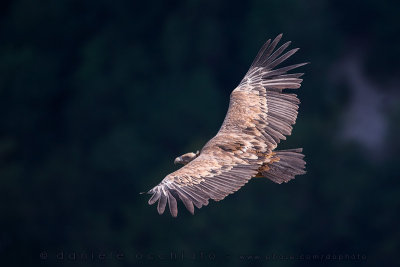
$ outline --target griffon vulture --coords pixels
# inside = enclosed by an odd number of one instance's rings
[[[158,185],[147,192],[152,195],[148,203],[153,204],[158,201],[158,213],[162,215],[167,204],[173,217],[178,216],[177,199],[181,201],[193,215],[195,206],[199,208],[208,205],[210,199],[218,201],[235,192],[248,182],[252,177],[265,177],[279,184],[294,179],[295,175],[305,174],[305,163],[301,148],[286,150],[276,150],[277,144],[291,134],[292,126],[297,119],[299,100],[295,94],[284,92],[283,89],[298,89],[301,85],[303,73],[286,73],[291,70],[307,64],[303,63],[283,67],[278,66],[295,53],[299,49],[294,49],[284,52],[291,42],[287,42],[275,50],[282,36],[280,33],[273,41],[269,40],[263,45],[240,84],[232,91],[228,110],[219,132],[197,153],[188,153],[176,158],[174,162],[183,164],[183,167],[165,177]]]

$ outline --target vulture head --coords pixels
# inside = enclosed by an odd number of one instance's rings
[[[178,157],[174,160],[174,164],[181,164],[185,165],[187,164],[194,159],[199,155],[199,151],[198,151],[195,153],[192,152],[184,154]]]

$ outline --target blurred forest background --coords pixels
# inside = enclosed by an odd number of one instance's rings
[[[0,266],[7,266],[121,266],[161,264],[200,266],[204,264],[239,265],[267,264],[275,266],[340,265],[392,266],[399,263],[400,241],[400,156],[400,90],[400,35],[399,4],[394,1],[316,1],[281,0],[267,1],[48,1],[19,0],[0,3]],[[174,219],[168,214],[158,215],[155,207],[147,205],[148,195],[138,195],[152,187],[177,167],[172,164],[176,156],[199,149],[218,131],[227,110],[230,93],[240,81],[262,44],[282,32],[300,51],[289,62],[294,63],[311,61],[299,71],[306,73],[298,94],[302,102],[298,119],[291,137],[281,143],[281,148],[304,147],[308,173],[282,186],[263,179],[254,179],[235,194],[218,203],[212,202],[192,216],[180,205],[178,218]],[[363,255],[364,260],[313,260],[312,255],[347,255]],[[312,259],[285,260],[281,257],[307,255]]]

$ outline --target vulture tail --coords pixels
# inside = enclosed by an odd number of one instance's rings
[[[276,153],[272,159],[272,163],[270,162],[262,166],[259,171],[262,176],[267,178],[278,184],[285,183],[295,178],[296,175],[306,174],[305,167],[306,162],[303,160],[304,156],[301,152],[302,152],[302,148],[297,149],[292,149],[276,151],[274,152]]]

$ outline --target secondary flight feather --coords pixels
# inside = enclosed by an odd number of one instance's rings
[[[308,63],[304,63],[281,67],[279,66],[299,49],[292,49],[284,53],[291,43],[289,41],[276,48],[283,34],[279,34],[273,41],[269,40],[263,45],[240,84],[231,93],[228,111],[221,127],[217,134],[197,153],[188,153],[176,158],[174,162],[183,164],[183,167],[165,177],[158,185],[151,189],[148,193],[152,195],[149,201],[150,206],[158,201],[157,209],[160,214],[164,213],[167,203],[172,216],[176,217],[178,213],[177,200],[181,200],[187,209],[194,215],[194,205],[198,208],[208,205],[210,199],[218,201],[235,192],[248,182],[252,177],[265,177],[279,184],[294,179],[295,175],[304,174],[305,162],[303,158],[302,149],[276,150],[278,143],[292,133],[292,126],[297,119],[299,100],[295,94],[282,91],[286,89],[298,89],[301,85],[303,73],[286,73]]]

